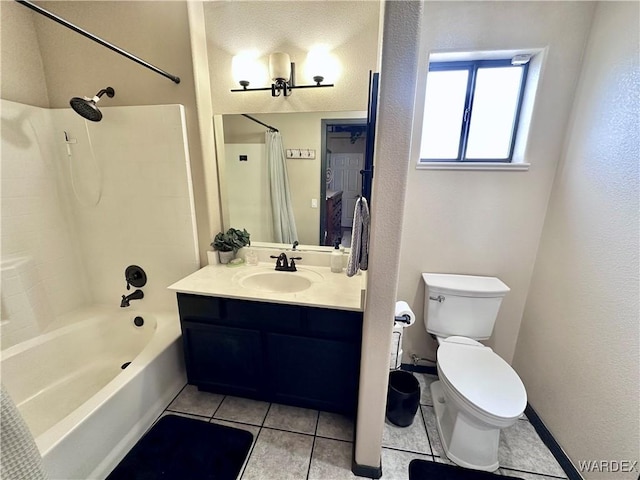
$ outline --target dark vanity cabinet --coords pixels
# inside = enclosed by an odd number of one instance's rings
[[[202,390],[315,409],[352,414],[356,411],[362,329],[362,313],[358,312],[260,302],[178,293],[178,300],[188,381]]]

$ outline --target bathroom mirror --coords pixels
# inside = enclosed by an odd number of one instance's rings
[[[329,2],[313,0],[302,2],[203,2],[202,7],[203,26],[206,37],[206,58],[198,57],[208,65],[208,81],[211,87],[211,97],[223,227],[246,228],[251,234],[251,241],[273,241],[270,233],[271,213],[263,211],[270,202],[265,172],[267,163],[256,160],[261,148],[265,149],[265,127],[240,116],[245,113],[281,131],[284,150],[295,150],[298,157],[286,159],[293,212],[298,240],[303,245],[318,245],[332,242],[325,237],[343,236],[341,212],[334,214],[331,236],[324,235],[327,219],[325,170],[322,166],[323,158],[326,163],[326,148],[322,146],[323,120],[349,119],[366,121],[369,102],[369,72],[380,69],[382,3],[377,1],[357,2]],[[234,73],[234,57],[245,56],[256,61],[250,71],[258,78],[250,80],[249,88],[269,86],[268,63],[271,53],[286,52],[294,64],[296,85],[308,85],[313,79],[309,71],[314,62],[309,54],[318,51],[328,53],[329,65],[323,65],[327,82],[335,85],[330,88],[296,90],[286,97],[272,97],[270,92],[231,92],[239,87],[239,79]],[[335,176],[328,193],[343,192],[343,212],[349,210],[345,203],[353,201],[342,186],[335,185],[344,178],[346,184],[353,179],[343,169],[330,169]],[[343,162],[352,163],[358,160],[342,158]],[[325,130],[333,126],[325,123]],[[364,144],[364,140],[357,140],[357,144]]]
[[[251,234],[252,242],[277,242],[273,231],[272,208],[269,190],[269,173],[265,140],[269,125],[280,132],[285,153],[290,196],[298,241],[303,245],[331,246],[339,237],[344,246],[349,246],[356,198],[361,192],[362,178],[360,171],[364,165],[367,115],[365,111],[262,113],[246,113],[255,120],[240,114],[216,115],[214,121],[224,228],[246,228]]]

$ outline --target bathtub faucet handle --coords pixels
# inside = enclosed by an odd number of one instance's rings
[[[126,289],[130,290],[132,285],[137,288],[144,287],[147,281],[146,274],[142,268],[136,265],[129,265],[125,270]]]

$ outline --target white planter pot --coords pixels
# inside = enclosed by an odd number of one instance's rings
[[[218,251],[219,260],[221,264],[226,264],[228,263],[235,258],[235,252],[233,251],[224,252],[222,251]]]

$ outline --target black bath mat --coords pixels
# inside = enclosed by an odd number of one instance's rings
[[[510,479],[514,479],[518,477],[505,476],[494,473],[468,469],[453,465],[438,463],[416,459],[409,463],[409,480],[487,480]]]
[[[159,420],[131,450],[109,475],[106,480],[135,480],[180,479],[236,480],[252,443],[253,436],[250,432],[207,422],[173,415],[167,415]]]

